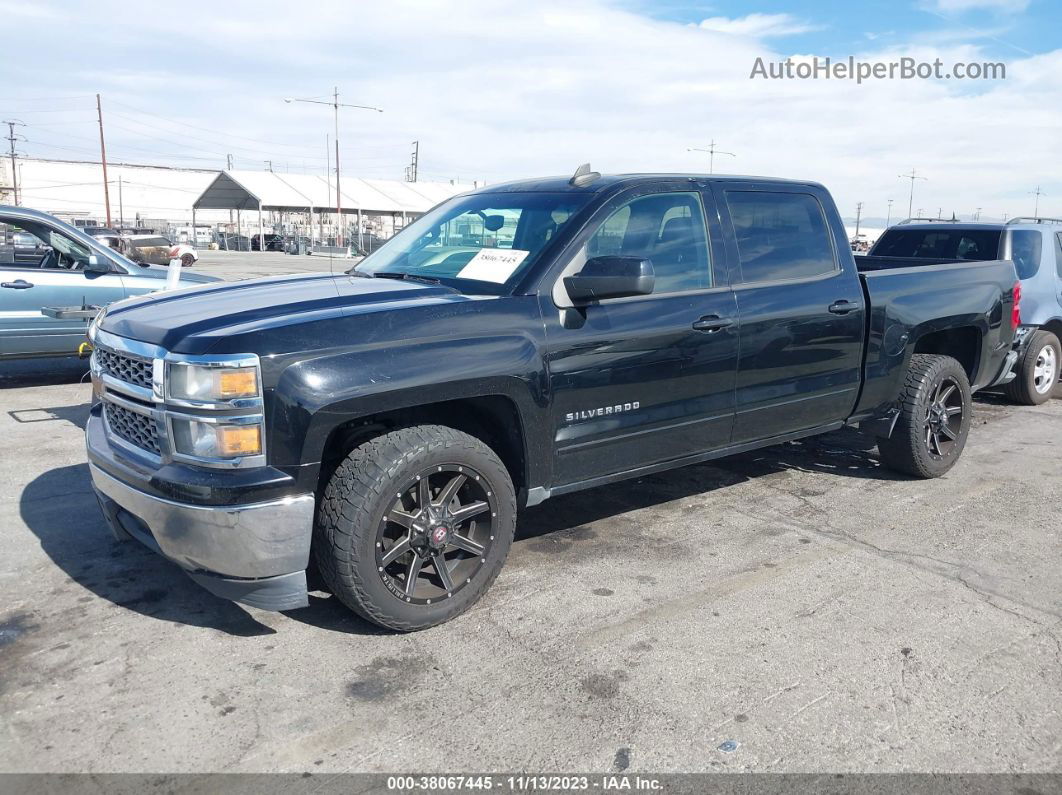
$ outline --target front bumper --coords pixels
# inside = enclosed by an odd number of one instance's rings
[[[308,564],[315,498],[309,494],[296,494],[266,501],[217,505],[192,503],[167,499],[138,489],[94,464],[102,452],[92,446],[107,443],[101,427],[88,428],[90,468],[93,485],[112,531],[118,539],[134,538],[184,569],[195,581],[217,596],[264,609],[285,610],[307,606],[306,568]],[[89,420],[91,426],[102,421],[94,411]]]

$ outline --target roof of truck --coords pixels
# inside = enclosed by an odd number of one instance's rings
[[[479,193],[524,191],[597,193],[607,189],[662,181],[687,180],[698,183],[711,181],[784,184],[823,187],[815,181],[776,178],[772,177],[687,173],[624,173],[622,174],[603,174],[583,185],[572,185],[572,176],[556,176],[512,181],[490,185],[475,192]]]

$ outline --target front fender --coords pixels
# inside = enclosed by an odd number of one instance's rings
[[[274,392],[269,426],[270,462],[276,466],[302,466],[319,463],[330,433],[340,425],[374,414],[464,398],[492,396],[504,396],[514,403],[529,438],[525,439],[529,463],[542,455],[540,434],[533,432],[537,428],[548,428],[548,392],[543,360],[536,340],[522,333],[487,337],[439,340],[411,340],[385,346],[328,353],[294,363],[284,370]]]

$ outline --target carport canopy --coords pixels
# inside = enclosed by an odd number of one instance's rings
[[[292,211],[319,210],[325,212],[336,212],[336,187],[318,175],[278,173],[270,171],[240,171],[221,171],[192,204],[193,209]],[[469,185],[438,182],[420,182],[412,183],[394,180],[370,180],[351,177],[341,180],[339,203],[340,211],[374,214],[422,214],[440,201],[471,189]]]

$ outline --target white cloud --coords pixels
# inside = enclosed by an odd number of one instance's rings
[[[742,17],[733,18],[723,17],[714,17],[703,20],[699,25],[701,29],[719,32],[731,35],[758,38],[779,37],[804,33],[819,30],[820,27],[812,25],[786,13],[769,14],[753,13]]]
[[[751,35],[724,36],[715,30],[655,20],[593,0],[574,5],[564,0],[469,0],[457,6],[441,2],[345,3],[320,0],[312,17],[296,4],[239,5],[223,12],[202,0],[189,0],[178,7],[162,6],[134,26],[86,27],[76,18],[29,28],[9,44],[6,97],[22,91],[28,97],[103,93],[104,108],[134,116],[128,105],[157,114],[141,118],[151,129],[118,116],[108,128],[108,150],[142,162],[182,152],[222,168],[230,151],[241,168],[260,168],[270,158],[277,170],[306,164],[322,173],[332,118],[329,107],[285,105],[282,97],[327,94],[338,82],[342,101],[383,106],[385,114],[345,111],[340,119],[344,173],[400,179],[413,140],[419,140],[421,178],[506,179],[569,172],[587,159],[600,171],[704,171],[708,162],[688,149],[712,140],[738,157],[717,159],[716,166],[740,173],[814,179],[829,186],[845,214],[863,200],[865,215],[884,217],[888,197],[906,209],[906,185],[895,176],[914,166],[931,181],[916,185],[915,207],[964,214],[981,205],[986,216],[1032,212],[1027,193],[1040,183],[1048,194],[1041,211],[1062,216],[1062,184],[1053,169],[1062,121],[1062,51],[1007,59],[1007,80],[995,82],[897,80],[873,82],[749,80],[754,59],[781,60],[788,54]],[[908,56],[930,61],[998,60],[963,42],[899,44],[892,35],[888,51],[856,34],[849,43],[860,59]],[[89,98],[76,126],[57,126],[57,113],[19,116],[53,125],[26,129],[25,136],[93,150],[95,98]],[[172,52],[146,53],[143,43],[185,28],[189,19],[212,20],[175,41]],[[120,18],[122,2],[98,0],[99,18]],[[245,23],[248,10],[268,15],[269,24]],[[25,106],[0,101],[0,119]],[[54,48],[65,37],[78,41],[77,48]]]
[[[1029,0],[932,0],[926,4],[928,8],[944,13],[960,13],[973,10],[987,10],[1008,13],[1020,13],[1025,11],[1029,4]]]

